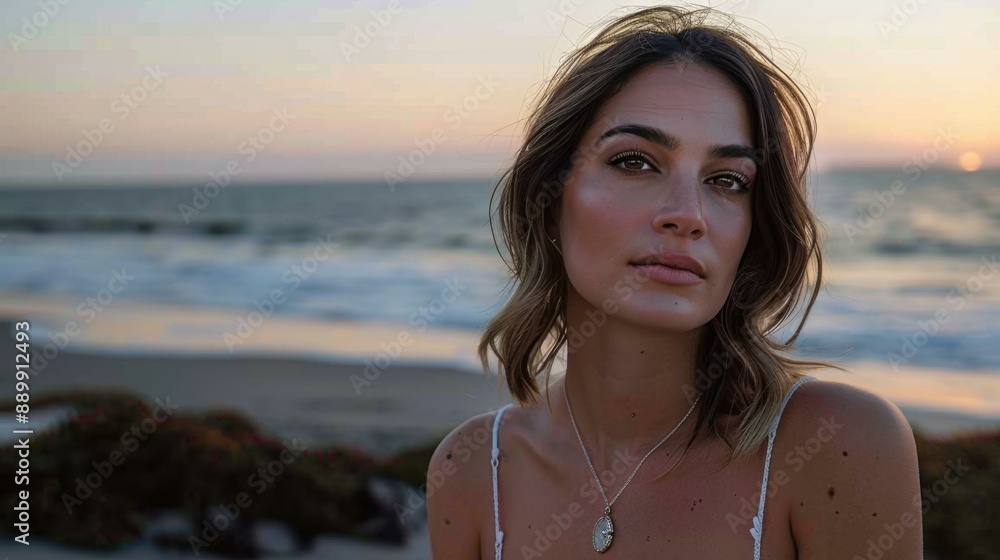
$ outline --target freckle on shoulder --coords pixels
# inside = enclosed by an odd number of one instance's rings
[[[821,425],[826,425],[826,433],[830,433],[836,445],[829,450],[831,458],[853,461],[857,458],[873,456],[880,452],[880,446],[886,442],[907,440],[913,438],[909,424],[897,406],[883,396],[863,388],[837,381],[815,379],[802,385],[793,396],[786,409],[786,414],[790,414],[792,437],[797,440],[810,437],[815,434]],[[847,447],[848,440],[855,453],[849,453]]]

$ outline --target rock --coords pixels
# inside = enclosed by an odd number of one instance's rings
[[[416,509],[409,501],[417,493],[410,486],[396,479],[370,475],[365,478],[365,487],[371,496],[376,506],[373,515],[358,526],[358,532],[378,540],[397,545],[404,545],[407,541],[409,533],[417,529],[426,517],[426,513],[422,498]]]

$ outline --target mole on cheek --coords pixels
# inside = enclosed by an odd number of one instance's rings
[[[827,493],[831,500],[834,498],[835,494],[835,489],[834,487],[830,487]]]

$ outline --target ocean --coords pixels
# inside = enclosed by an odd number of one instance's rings
[[[432,327],[479,332],[508,295],[508,274],[487,222],[492,182],[487,180],[409,181],[390,189],[383,181],[240,185],[205,192],[204,185],[48,188],[0,188],[0,291],[86,298],[105,290],[116,273],[134,277],[117,297],[145,302],[231,309],[236,316],[272,302],[275,315],[344,321],[379,321],[404,324],[424,320]],[[826,261],[824,288],[796,344],[804,356],[883,363],[889,371],[901,365],[995,373],[1000,366],[1000,171],[961,172],[944,170],[858,169],[817,173],[810,178],[809,196],[823,226]],[[271,297],[277,289],[283,296],[280,302]],[[443,298],[448,289],[459,296]]]

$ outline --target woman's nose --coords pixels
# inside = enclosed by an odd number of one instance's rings
[[[664,188],[663,194],[660,198],[660,207],[654,218],[654,228],[658,231],[668,230],[681,237],[692,237],[697,238],[703,236],[706,231],[706,224],[704,220],[701,186],[695,178],[686,178],[682,180],[670,181]]]

